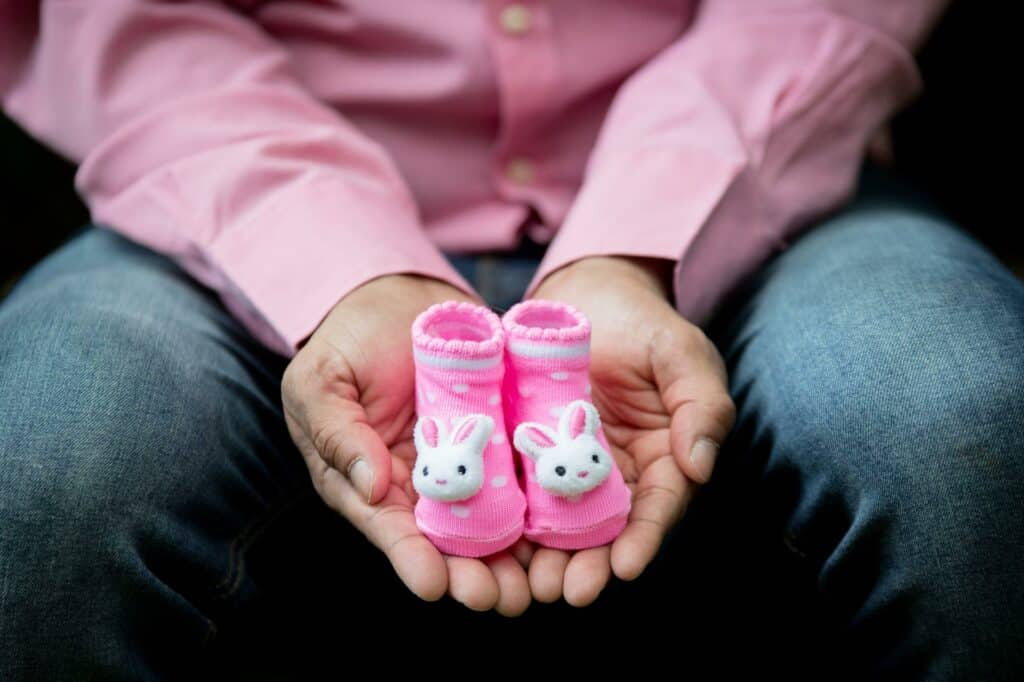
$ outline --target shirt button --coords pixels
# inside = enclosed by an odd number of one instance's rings
[[[512,3],[503,8],[499,16],[499,23],[502,29],[507,33],[511,35],[521,35],[529,31],[532,17],[530,11],[525,5],[517,3]]]
[[[531,182],[534,177],[534,168],[532,163],[526,159],[522,158],[514,158],[509,160],[505,168],[506,177],[513,182],[520,184],[525,184]]]

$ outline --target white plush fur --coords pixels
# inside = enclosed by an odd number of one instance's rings
[[[412,478],[414,488],[424,497],[447,502],[465,500],[478,492],[484,481],[484,467],[483,454],[495,425],[493,418],[482,414],[471,414],[461,419],[449,433],[442,420],[422,416],[417,422],[414,429],[414,440],[417,456]],[[437,437],[435,443],[427,435],[430,431],[428,421],[436,428]]]
[[[535,464],[537,482],[546,491],[557,496],[574,497],[593,489],[605,481],[613,468],[611,456],[597,438],[600,419],[596,408],[587,401],[578,400],[567,405],[560,415],[557,432],[546,425],[534,422],[524,422],[518,425],[514,433],[514,444],[518,450],[531,458]],[[579,410],[582,410],[583,426],[579,433],[572,434],[573,419],[580,420]],[[530,431],[535,430],[548,440],[550,444]]]

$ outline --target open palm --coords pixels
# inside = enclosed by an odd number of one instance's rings
[[[727,391],[725,368],[716,349],[700,330],[682,318],[667,301],[665,290],[647,268],[629,260],[603,257],[584,260],[556,272],[538,288],[537,297],[571,303],[589,317],[592,325],[591,366],[592,399],[602,417],[602,423],[614,457],[634,497],[627,527],[612,544],[573,553],[544,548],[535,551],[528,571],[533,596],[541,601],[553,601],[564,595],[571,604],[582,605],[593,602],[613,574],[625,580],[637,578],[655,555],[666,533],[680,518],[700,484],[709,479],[715,451],[733,425],[734,409]]]
[[[441,283],[408,276],[393,276],[377,279],[351,293],[336,306],[288,366],[281,388],[287,426],[307,465],[317,492],[328,505],[343,515],[387,556],[401,580],[419,597],[432,601],[447,593],[470,608],[484,610],[493,608],[506,615],[520,614],[531,602],[525,569],[512,555],[529,547],[521,547],[483,559],[443,556],[416,526],[414,515],[415,493],[409,476],[416,455],[412,438],[415,421],[414,374],[409,329],[415,315],[433,303],[451,299],[470,300],[458,290]]]

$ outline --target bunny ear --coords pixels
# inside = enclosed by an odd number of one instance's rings
[[[542,457],[544,453],[556,447],[558,439],[556,432],[543,424],[532,422],[523,422],[516,427],[514,434],[514,445],[521,452],[536,460]]]
[[[446,429],[443,422],[427,416],[421,416],[416,423],[414,430],[414,440],[417,450],[421,450],[425,448],[437,448],[440,442],[442,442],[446,433]]]
[[[494,420],[490,416],[479,414],[472,414],[465,417],[455,426],[451,440],[452,445],[465,445],[481,451],[494,430]]]
[[[560,430],[570,439],[574,439],[584,434],[595,436],[600,423],[599,415],[596,409],[591,403],[581,400],[576,400],[569,404],[563,412],[560,418]]]

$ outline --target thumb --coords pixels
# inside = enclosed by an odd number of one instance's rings
[[[339,404],[319,405],[311,409],[309,420],[311,427],[310,440],[324,461],[331,467],[346,477],[367,503],[374,504],[384,497],[390,485],[391,471],[391,459],[389,450],[377,432],[368,423],[363,405],[348,399],[342,399]]]
[[[682,336],[664,334],[655,339],[652,345],[652,365],[662,398],[670,416],[670,447],[679,467],[688,478],[702,484],[710,480],[719,449],[735,422],[735,408],[728,391],[725,367],[716,348],[699,329],[691,325],[685,329]]]

